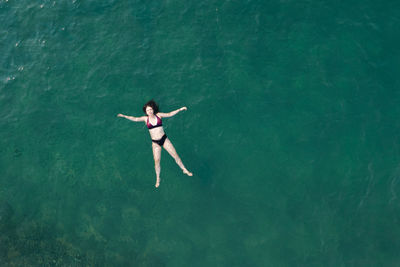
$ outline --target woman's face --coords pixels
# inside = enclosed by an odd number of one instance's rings
[[[153,115],[153,111],[154,112],[152,107],[148,106],[146,108],[146,113],[148,116]]]

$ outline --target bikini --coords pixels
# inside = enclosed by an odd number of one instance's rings
[[[159,118],[156,114],[157,121],[156,125],[152,125],[149,121],[149,116],[147,119],[146,123],[147,127],[149,130],[157,127],[161,127],[162,126],[162,122],[161,118]],[[156,140],[152,140],[153,142],[159,144],[157,145],[163,146],[164,143],[167,137],[165,133],[161,138],[162,139]]]

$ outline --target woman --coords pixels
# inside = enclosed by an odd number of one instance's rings
[[[194,175],[186,169],[176,151],[174,147],[166,135],[162,126],[162,122],[161,118],[171,117],[175,115],[179,112],[187,109],[185,106],[177,110],[167,113],[163,113],[159,112],[158,106],[152,99],[143,106],[144,113],[148,115],[140,117],[127,116],[122,114],[118,114],[118,117],[122,117],[136,122],[142,121],[146,123],[152,140],[152,147],[155,164],[156,180],[155,187],[159,187],[160,181],[160,173],[161,169],[160,165],[161,153],[162,147],[174,158],[176,162],[183,171],[183,173],[189,176]]]

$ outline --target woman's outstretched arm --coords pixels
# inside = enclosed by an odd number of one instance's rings
[[[122,114],[118,114],[117,117],[120,117],[125,118],[132,121],[136,122],[145,121],[147,117],[145,116],[139,117],[127,116]]]
[[[187,107],[183,107],[174,111],[172,111],[168,113],[157,113],[158,116],[163,117],[171,117],[175,115],[181,111],[186,110],[187,110]]]

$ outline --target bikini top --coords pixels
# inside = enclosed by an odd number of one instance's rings
[[[160,118],[156,115],[155,115],[157,119],[157,121],[156,125],[152,125],[149,121],[149,116],[147,119],[146,124],[148,129],[151,129],[162,126],[162,122],[161,118]]]

